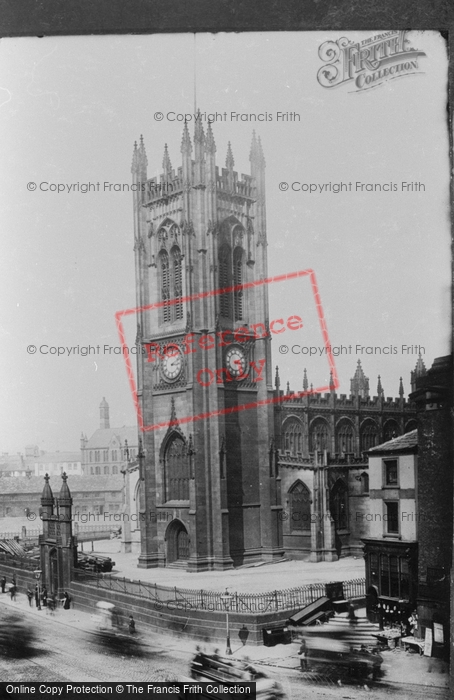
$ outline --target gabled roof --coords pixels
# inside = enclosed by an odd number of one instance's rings
[[[126,439],[129,447],[138,447],[138,431],[136,426],[124,426],[120,428],[109,428],[96,430],[86,443],[85,449],[107,449],[111,444],[113,438],[116,437],[120,447],[123,447]]]
[[[418,431],[415,429],[401,436],[396,437],[391,440],[370,449],[367,453],[368,455],[372,456],[380,454],[403,453],[416,453],[418,448]]]

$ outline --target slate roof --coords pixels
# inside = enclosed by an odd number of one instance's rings
[[[129,447],[138,447],[138,431],[136,426],[124,426],[120,428],[113,428],[97,429],[89,439],[86,444],[85,449],[105,449],[109,447],[113,437],[117,437],[120,444],[123,448],[126,439]]]
[[[118,491],[123,488],[123,475],[118,475],[76,476],[68,476],[68,486],[72,495],[79,492],[89,492]],[[2,477],[0,480],[0,494],[30,493],[31,494],[42,493],[45,482],[43,476],[31,476],[30,478],[24,477]],[[62,484],[62,480],[59,476],[51,477],[49,482],[55,496],[59,494]]]
[[[384,453],[386,454],[399,452],[400,453],[412,453],[417,452],[418,446],[418,441],[417,428],[401,436],[396,437],[391,440],[370,449],[367,453],[368,455],[372,456]]]
[[[65,451],[57,452],[45,452],[39,455],[32,458],[33,464],[43,464],[54,463],[56,464],[66,462],[75,463],[73,462],[81,463],[81,456],[80,451],[74,452]]]

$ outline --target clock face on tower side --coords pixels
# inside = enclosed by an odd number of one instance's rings
[[[167,345],[165,351],[163,359],[161,361],[161,370],[164,377],[167,381],[174,381],[180,376],[183,366],[183,360],[180,348],[176,345]]]
[[[237,377],[245,373],[246,365],[246,358],[244,353],[242,349],[238,346],[234,346],[227,351],[225,356],[226,368],[232,376]]]

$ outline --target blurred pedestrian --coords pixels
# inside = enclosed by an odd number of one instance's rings
[[[68,593],[66,592],[64,592],[63,604],[63,608],[66,610],[70,609],[71,599]]]
[[[40,609],[40,600],[39,587],[37,583],[35,586],[34,594],[35,600],[35,604],[36,608]]]
[[[136,633],[135,621],[132,615],[130,615],[129,618],[129,631],[132,635]]]
[[[307,660],[307,647],[306,640],[302,637],[300,649],[298,653],[301,657],[300,662],[302,672],[307,671],[308,667]]]
[[[29,587],[27,590],[27,597],[29,602],[29,606],[32,607],[32,603],[34,595],[32,590]]]
[[[11,586],[10,584],[9,590],[11,598],[11,601],[16,601],[16,587],[14,581],[12,581]]]
[[[348,618],[349,624],[353,626],[357,624],[358,621],[356,617],[354,605],[350,602],[349,601],[348,610]]]
[[[56,597],[55,593],[52,593],[48,599],[48,610],[51,615],[53,615],[56,608]]]
[[[47,589],[48,588],[44,587],[42,593],[42,598],[43,606],[46,607],[47,607],[48,603],[48,596]]]
[[[2,594],[5,593],[6,582],[6,578],[4,575],[1,580],[1,590]]]

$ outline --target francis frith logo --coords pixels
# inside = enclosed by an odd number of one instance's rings
[[[344,36],[336,41],[326,41],[319,48],[319,57],[324,63],[317,73],[317,79],[320,85],[325,88],[332,88],[353,81],[357,92],[375,87],[389,80],[421,72],[419,65],[419,59],[427,55],[423,52],[410,46],[410,41],[404,36],[408,33],[404,30],[385,32],[365,39],[359,42],[353,42]]]

